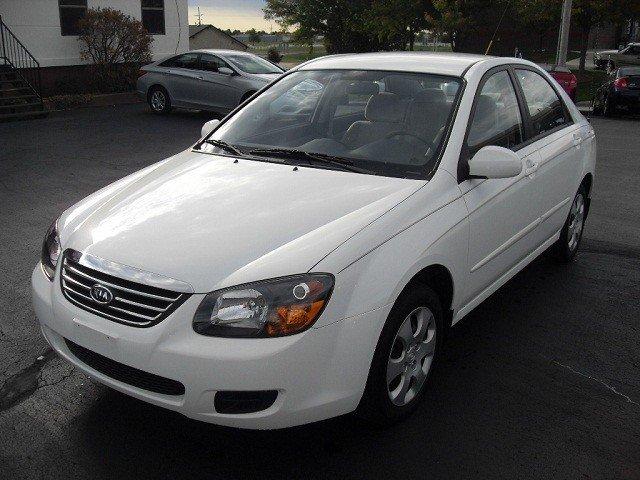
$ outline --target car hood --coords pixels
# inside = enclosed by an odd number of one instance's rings
[[[620,52],[617,50],[607,50],[603,51],[599,51],[594,54],[597,57],[606,57],[606,56],[614,54],[618,54]]]
[[[335,248],[424,185],[424,181],[401,179],[339,171],[278,164],[211,155],[188,151],[177,155],[129,181],[97,193],[66,212],[61,219],[61,240],[64,248],[71,248],[122,264],[190,283],[195,291],[201,293],[250,281],[306,272]]]

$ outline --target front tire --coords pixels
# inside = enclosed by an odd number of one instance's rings
[[[444,337],[444,319],[441,305],[438,297],[427,285],[411,286],[403,292],[394,305],[383,329],[375,351],[364,394],[356,413],[361,418],[376,425],[387,426],[399,421],[414,411],[423,397],[432,371],[440,354]]]
[[[561,263],[568,263],[573,261],[578,251],[583,234],[587,211],[587,191],[582,184],[575,196],[568,216],[563,227],[559,240],[555,243],[553,248],[557,261]]]
[[[162,87],[157,86],[151,88],[148,94],[148,103],[150,108],[154,113],[159,114],[168,114],[172,109],[170,97],[167,91]]]

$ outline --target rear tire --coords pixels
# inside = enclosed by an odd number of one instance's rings
[[[425,285],[406,288],[394,305],[388,317],[376,347],[364,394],[356,411],[356,415],[371,424],[379,426],[389,426],[401,420],[416,409],[426,390],[434,367],[440,354],[445,333],[443,312],[440,301],[435,292]]]
[[[598,116],[602,115],[602,108],[601,104],[598,103],[595,98],[594,98],[592,102],[592,115]]]
[[[148,95],[148,103],[150,108],[154,113],[159,114],[168,114],[172,109],[170,96],[164,87],[156,86],[150,89]]]
[[[553,246],[553,250],[554,256],[559,263],[567,264],[573,261],[578,251],[581,241],[587,214],[587,194],[585,186],[581,185],[573,200],[570,211],[561,232],[560,238]]]

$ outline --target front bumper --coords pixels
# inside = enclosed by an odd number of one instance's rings
[[[338,320],[293,336],[270,339],[239,339],[206,337],[196,334],[191,327],[192,316],[204,295],[193,295],[164,321],[150,328],[135,328],[113,322],[75,307],[62,296],[58,281],[49,282],[38,264],[32,275],[33,302],[44,336],[58,354],[99,382],[144,401],[180,412],[190,418],[233,427],[266,429],[288,427],[324,419],[354,411],[363,393],[375,345],[390,307],[384,307],[362,315]],[[183,395],[165,395],[138,388],[105,375],[79,360],[68,348],[65,339],[119,363],[150,373],[181,382],[186,387]],[[259,412],[244,414],[221,414],[214,409],[214,398],[217,391],[252,391],[277,389],[278,395],[273,405]]]

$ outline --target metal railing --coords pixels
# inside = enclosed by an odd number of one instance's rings
[[[0,14],[0,69],[5,68],[9,68],[28,85],[39,98],[41,98],[42,84],[40,66],[39,62],[35,58],[3,21]]]

